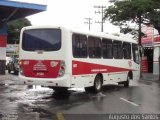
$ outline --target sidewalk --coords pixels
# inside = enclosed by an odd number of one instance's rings
[[[0,85],[8,84],[9,85],[14,85],[18,79],[18,76],[16,76],[11,74],[8,74],[4,75],[0,75]]]
[[[142,73],[142,78],[139,79],[141,80],[154,81],[159,81],[159,75],[155,75],[152,73]]]

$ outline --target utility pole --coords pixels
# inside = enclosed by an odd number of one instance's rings
[[[103,25],[105,22],[103,18],[104,18],[104,8],[105,10],[106,6],[101,5],[103,6],[94,6],[94,8],[98,8],[100,10],[96,11],[95,10],[95,15],[96,13],[101,14],[101,21],[95,21],[95,23],[100,23],[101,25],[101,32],[105,31],[104,30]]]
[[[86,24],[88,24],[89,28],[90,31],[91,25],[92,23],[91,22],[92,18],[83,18],[88,21],[83,23]]]

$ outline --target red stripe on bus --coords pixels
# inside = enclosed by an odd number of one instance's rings
[[[84,62],[78,61],[74,61],[73,59],[72,64],[72,75],[76,75],[87,74],[104,73],[119,72],[126,72],[132,70],[130,69],[117,67],[104,65],[97,64]]]
[[[7,41],[7,36],[5,35],[0,35],[0,47],[6,47]]]

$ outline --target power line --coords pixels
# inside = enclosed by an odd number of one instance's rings
[[[95,14],[98,14],[96,13],[101,14],[101,21],[95,21],[95,23],[100,23],[101,25],[101,32],[105,31],[104,30],[103,25],[105,22],[104,18],[103,20],[104,14],[105,11],[103,10],[107,7],[105,6],[101,5],[103,6],[94,6],[94,8],[100,9],[97,11],[95,11]]]
[[[83,23],[86,24],[88,24],[89,28],[90,31],[91,25],[92,23],[91,22],[92,18],[83,18],[88,21]]]

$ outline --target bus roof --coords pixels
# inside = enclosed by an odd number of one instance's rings
[[[25,27],[21,30],[31,29],[35,29],[50,28],[58,28],[64,30],[66,30],[73,33],[84,34],[85,35],[97,37],[109,39],[115,40],[129,42],[138,44],[137,43],[137,41],[131,38],[120,36],[113,35],[111,34],[107,34],[103,32],[88,31],[87,30],[75,29],[66,27],[58,26],[27,26],[29,27]]]
[[[71,32],[76,33],[82,34],[86,34],[90,36],[99,37],[113,40],[124,41],[133,43],[137,43],[136,40],[135,40],[131,38],[126,37],[118,36],[112,34],[108,34],[103,32],[87,31],[74,30],[70,30]]]

